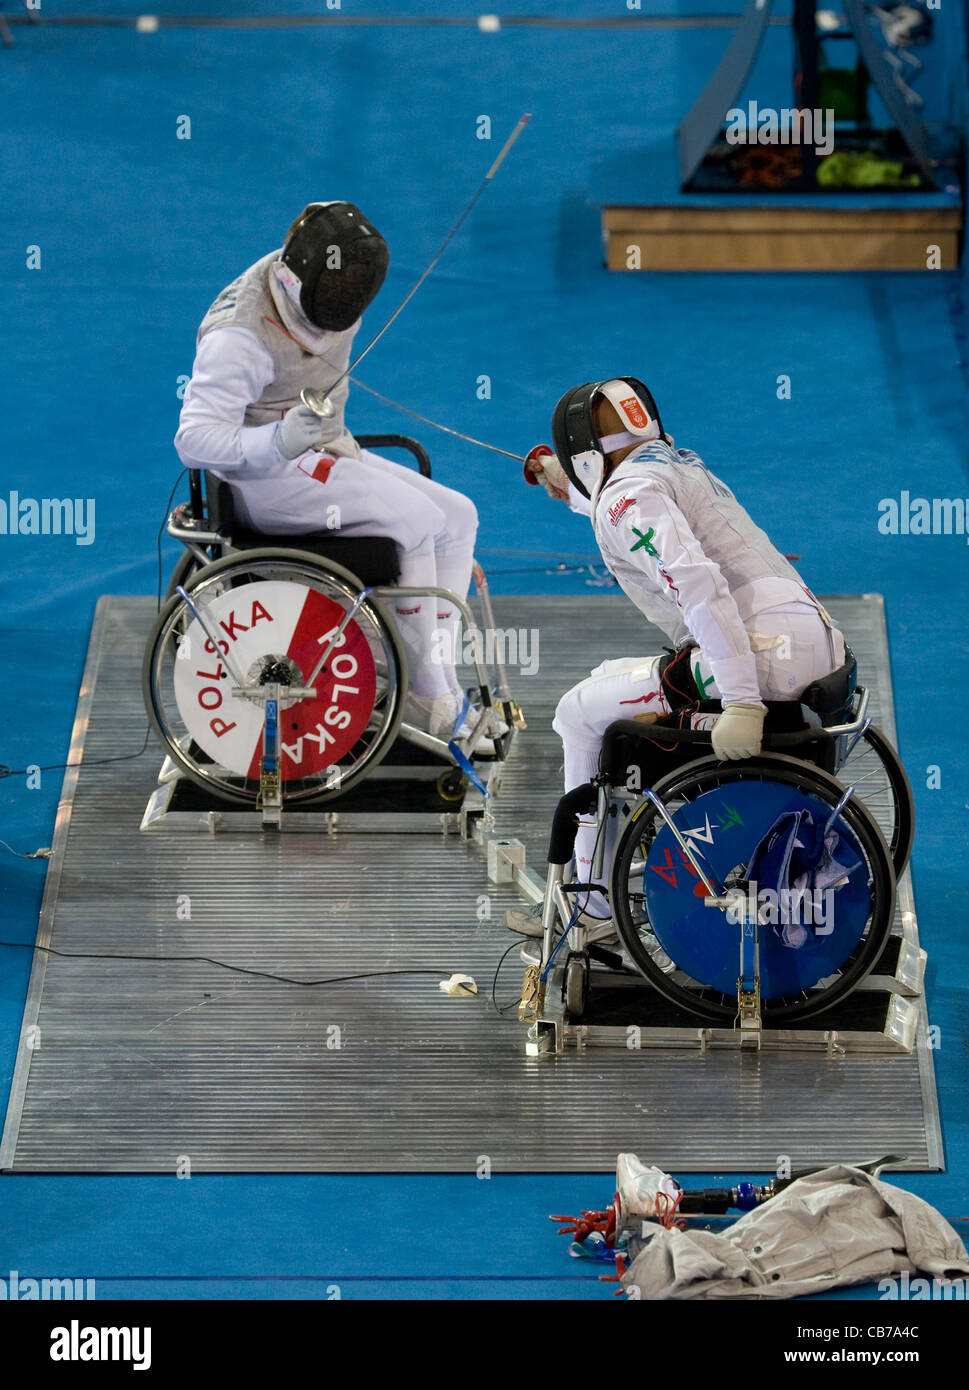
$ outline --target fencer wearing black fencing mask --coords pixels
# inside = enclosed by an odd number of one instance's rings
[[[338,332],[348,329],[371,303],[382,286],[389,263],[388,247],[382,236],[353,203],[339,201],[309,204],[289,229],[281,257],[282,262],[300,281],[300,305],[307,319],[320,329]]]

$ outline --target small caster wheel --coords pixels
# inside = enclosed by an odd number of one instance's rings
[[[568,1014],[573,1019],[582,1017],[587,1006],[589,987],[589,968],[587,956],[572,955],[566,967],[565,982],[565,1001]]]
[[[436,784],[438,794],[441,799],[450,803],[460,802],[464,798],[468,785],[466,776],[457,768],[449,770],[438,777]]]

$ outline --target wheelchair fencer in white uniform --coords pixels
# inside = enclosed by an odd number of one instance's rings
[[[466,599],[473,573],[491,626],[487,587],[473,554],[478,514],[469,498],[432,480],[425,450],[400,435],[354,439],[343,422],[351,347],[362,313],[383,283],[389,258],[385,241],[355,206],[337,202],[309,205],[290,229],[283,248],[260,259],[219,294],[200,324],[192,377],[186,389],[175,445],[190,474],[193,500],[173,513],[168,530],[187,546],[171,589],[186,581],[185,596],[174,591],[147,645],[144,678],[148,711],[169,755],[190,777],[235,800],[252,800],[267,770],[278,772],[284,799],[316,800],[338,796],[377,764],[402,726],[412,740],[444,756],[474,781],[469,755],[486,750],[503,757],[511,724],[522,720],[498,671],[504,719],[493,706],[490,676],[477,660],[478,695],[469,702],[454,673],[463,627],[475,626]],[[417,457],[420,473],[393,462],[361,444],[406,447]],[[303,391],[328,398],[323,415],[302,402]],[[267,687],[279,696],[270,707],[275,725],[267,717]]]
[[[606,660],[560,699],[553,724],[563,741],[566,794],[556,816],[543,915],[511,912],[508,925],[543,942],[530,956],[544,984],[558,952],[573,965],[568,1007],[579,1015],[588,987],[588,948],[621,942],[651,984],[694,1011],[721,1020],[736,1013],[737,927],[729,922],[717,946],[711,908],[755,861],[780,879],[797,864],[804,884],[817,884],[824,847],[814,833],[819,822],[848,845],[856,878],[872,887],[872,900],[846,893],[838,944],[790,928],[776,951],[774,938],[764,940],[766,1009],[792,1016],[818,1009],[818,982],[826,979],[826,1005],[863,978],[891,924],[895,877],[904,867],[912,842],[912,793],[893,749],[865,715],[868,693],[856,685],[854,660],[827,612],[722,481],[691,451],[674,449],[649,390],[633,377],[577,386],[562,398],[553,417],[554,452],[542,445],[526,461],[526,478],[590,516],[604,561],[632,602],[674,643],[665,655]],[[880,826],[859,799],[833,779],[860,739],[886,792]],[[684,750],[708,799],[702,819],[688,806],[686,833],[655,795],[683,764]],[[709,900],[705,927],[693,919],[698,882]],[[727,803],[745,797],[749,825],[742,831]],[[791,830],[786,857],[776,863],[781,826]],[[693,937],[714,942],[707,954],[694,952]],[[770,790],[761,757],[769,748],[772,765]],[[772,856],[750,838],[755,822]],[[571,859],[574,882],[563,891],[563,873]],[[629,785],[620,753],[637,774]],[[732,785],[755,777],[759,791]],[[795,801],[798,829],[787,824]],[[818,852],[808,864],[808,841]]]

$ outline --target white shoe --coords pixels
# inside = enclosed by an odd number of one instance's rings
[[[531,938],[541,938],[543,934],[542,925],[543,903],[537,903],[530,909],[509,909],[506,913],[505,925],[510,930]],[[598,918],[581,911],[574,926],[585,929],[587,943],[597,943],[607,945],[619,945],[619,938],[611,918]],[[556,936],[562,934],[557,929]]]
[[[486,731],[485,741],[489,742],[495,738],[499,738],[508,733],[509,726],[500,716],[496,706],[492,706],[490,712],[490,719]],[[481,706],[472,703],[455,737],[468,738],[481,712]],[[467,694],[461,690],[454,690],[454,694],[463,704]]]
[[[509,730],[509,726],[506,721],[499,716],[496,707],[492,707],[489,731],[492,737],[500,738],[506,735]]]
[[[477,739],[472,751],[472,755],[494,756],[496,752],[496,738],[489,733],[485,733]],[[454,737],[463,740],[471,739],[474,721],[465,720],[460,727]]]
[[[410,723],[435,737],[448,741],[454,736],[453,731],[462,707],[463,700],[460,695],[449,691],[445,694],[435,697],[420,697],[408,691],[405,703],[404,718],[406,722]]]
[[[479,739],[474,749],[474,754],[487,755],[495,755],[495,740],[507,734],[509,726],[498,714],[496,707],[491,707],[490,718],[485,734]],[[481,711],[480,706],[471,705],[454,737],[462,740],[470,738]],[[463,705],[466,696],[464,691],[458,690],[454,692]]]
[[[621,950],[621,944],[612,926],[611,919],[591,919],[597,926],[587,933],[585,946],[595,944],[617,952]],[[542,941],[540,937],[525,939],[518,954],[524,966],[542,966]],[[564,963],[567,950],[573,947],[574,930],[570,935],[570,941],[556,956],[556,961]],[[602,969],[611,968],[592,960],[593,969]],[[561,942],[561,937],[557,932],[553,949]],[[600,935],[600,928],[606,929]]]
[[[543,902],[535,903],[530,909],[510,909],[506,911],[505,924],[508,929],[529,938],[537,938],[543,936],[542,922]]]

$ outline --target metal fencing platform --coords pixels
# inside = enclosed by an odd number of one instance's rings
[[[144,735],[139,664],[154,605],[149,599],[106,598],[98,605],[69,759],[85,761],[65,775],[37,942],[72,955],[36,954],[0,1158],[0,1168],[17,1172],[171,1172],[187,1159],[193,1172],[470,1172],[485,1155],[496,1172],[613,1170],[617,1150],[630,1149],[672,1171],[765,1171],[787,1154],[794,1166],[907,1153],[912,1170],[940,1168],[943,1158],[933,1071],[923,1018],[912,1055],[589,1050],[539,1058],[524,1056],[524,1027],[514,1017],[522,970],[512,949],[498,981],[502,1018],[489,1000],[498,957],[516,940],[502,927],[505,909],[520,902],[513,886],[490,883],[481,847],[456,835],[328,830],[318,834],[140,834],[139,825],[161,763],[155,746],[130,762],[98,762],[138,747]],[[529,721],[512,750],[494,808],[494,830],[525,842],[529,863],[541,874],[549,818],[561,788],[561,745],[549,726],[559,694],[605,657],[658,651],[664,642],[620,595],[495,599],[497,622],[539,637],[537,672],[508,677]],[[881,599],[864,596],[824,599],[855,651],[877,723],[895,739],[887,645]],[[312,986],[229,972],[211,960],[307,982],[379,971],[426,971]],[[901,883],[896,930],[918,942],[908,875]],[[455,971],[475,977],[478,995],[450,998],[438,986]]]

